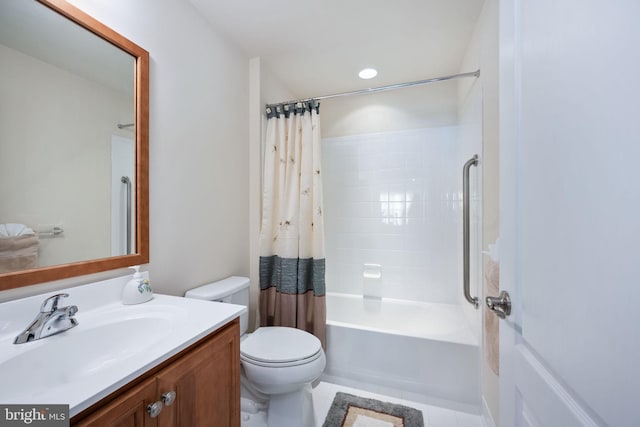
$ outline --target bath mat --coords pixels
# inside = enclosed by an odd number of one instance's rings
[[[322,427],[424,427],[424,424],[422,412],[416,409],[405,406],[377,400],[360,397],[345,393],[337,392]]]

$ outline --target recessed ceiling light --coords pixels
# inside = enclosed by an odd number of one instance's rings
[[[377,70],[376,70],[372,68],[368,68],[361,70],[358,74],[361,79],[369,79],[374,78],[377,74]]]

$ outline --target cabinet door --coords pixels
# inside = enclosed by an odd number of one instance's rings
[[[147,406],[157,400],[156,383],[154,379],[150,379],[124,393],[89,416],[78,422],[71,422],[72,425],[78,427],[157,427],[157,418],[152,418],[148,415],[146,410]]]
[[[222,331],[160,372],[157,377],[158,395],[172,391],[176,393],[175,401],[170,405],[165,405],[158,419],[158,427],[178,427],[182,426],[199,427],[232,427],[240,426],[240,396],[239,381],[240,377],[239,344],[239,323],[235,321]]]

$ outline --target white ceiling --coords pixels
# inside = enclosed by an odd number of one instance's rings
[[[236,45],[250,57],[261,57],[263,65],[267,67],[298,97],[309,97],[459,73],[464,54],[484,0],[235,0],[231,1],[211,0],[189,0],[221,35]],[[357,78],[358,71],[366,67],[378,68],[378,77],[367,81]]]
[[[85,78],[89,81],[102,84],[132,97],[134,89],[135,67],[135,58],[108,42],[81,27],[70,22],[66,17],[54,12],[40,3],[21,0],[0,0],[0,44],[23,53],[36,59]]]

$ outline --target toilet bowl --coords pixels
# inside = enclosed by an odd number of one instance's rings
[[[320,377],[325,367],[326,358],[319,339],[307,332],[298,329],[286,327],[260,327],[250,334],[246,334],[248,319],[248,314],[244,313],[240,320],[241,338],[240,349],[243,408],[251,408],[254,413],[264,406],[261,402],[252,402],[252,400],[267,400],[266,418],[268,427],[287,427],[314,426],[313,406],[311,396],[311,383]],[[249,279],[235,276],[223,280],[198,287],[186,292],[185,297],[212,301],[233,303],[248,306]],[[243,421],[249,420],[254,414],[242,412]]]

